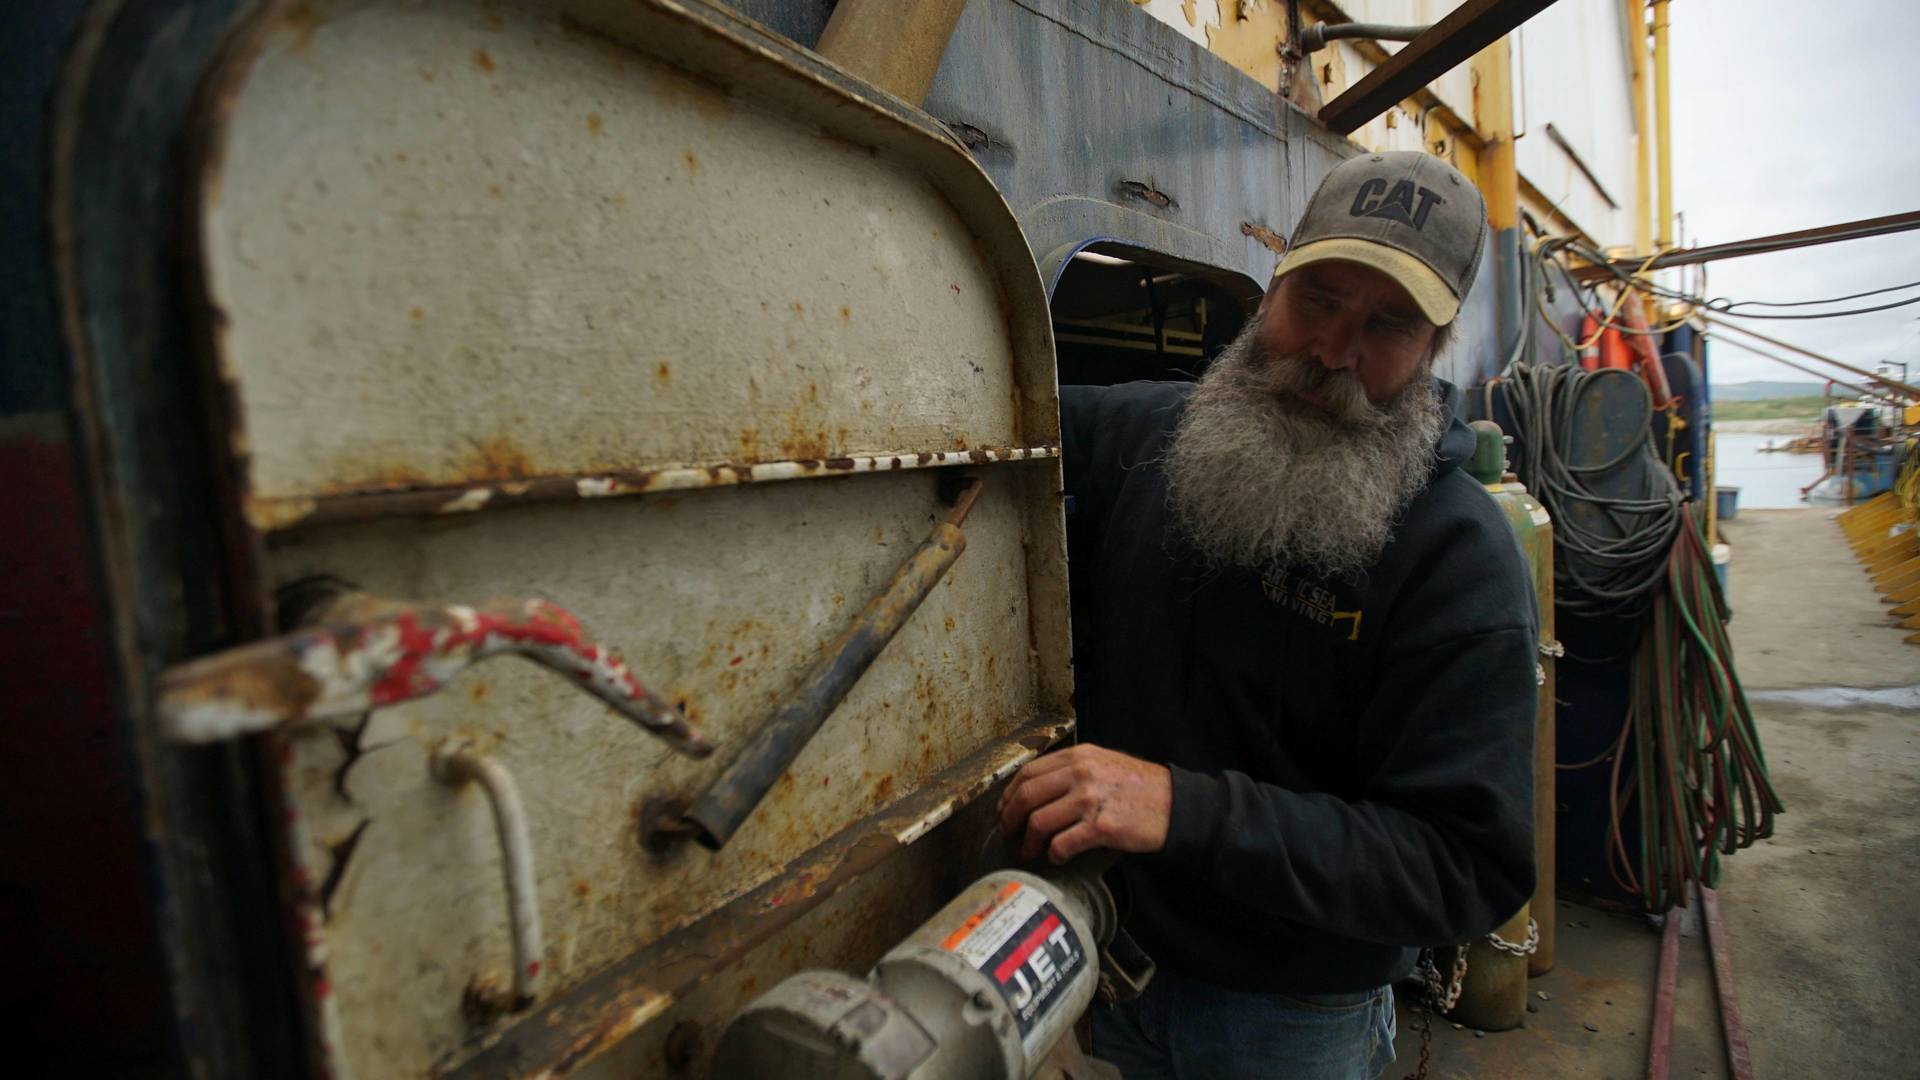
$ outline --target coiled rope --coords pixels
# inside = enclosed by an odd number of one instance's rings
[[[1514,362],[1501,383],[1514,424],[1515,469],[1528,490],[1546,506],[1555,525],[1555,606],[1571,613],[1632,618],[1644,614],[1652,594],[1664,580],[1666,559],[1682,519],[1682,492],[1671,474],[1653,456],[1646,439],[1635,440],[1611,459],[1593,464],[1577,464],[1571,445],[1581,404],[1606,379],[1631,381],[1652,409],[1645,385],[1625,372],[1606,370],[1590,372],[1573,365],[1537,366]],[[1596,481],[1625,475],[1634,488],[1628,495],[1605,495],[1596,489]],[[1621,470],[1635,455],[1645,459],[1641,469]],[[1599,514],[1571,512],[1576,504],[1596,509]]]

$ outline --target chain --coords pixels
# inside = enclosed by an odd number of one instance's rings
[[[1421,1018],[1421,1045],[1418,1063],[1415,1071],[1407,1076],[1405,1080],[1427,1080],[1431,1060],[1432,1024],[1431,1006],[1424,1004],[1418,1007]]]
[[[1496,933],[1490,932],[1485,935],[1487,942],[1492,948],[1511,955],[1523,957],[1529,956],[1536,952],[1539,941],[1539,933],[1537,921],[1530,917],[1528,921],[1528,933],[1524,944],[1516,944],[1505,940]]]
[[[1442,1013],[1453,1011],[1461,994],[1468,965],[1466,946],[1455,948],[1455,956],[1450,979],[1443,982],[1430,951],[1423,955],[1422,970],[1426,985],[1428,1004]]]
[[[1432,1036],[1432,1017],[1435,1012],[1448,1013],[1456,1006],[1462,991],[1468,966],[1466,945],[1455,948],[1450,978],[1442,980],[1432,949],[1422,950],[1416,971],[1424,986],[1424,1002],[1416,1008],[1421,1016],[1421,1049],[1417,1068],[1405,1080],[1426,1080],[1430,1068]]]

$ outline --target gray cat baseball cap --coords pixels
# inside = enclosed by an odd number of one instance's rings
[[[1431,324],[1452,323],[1477,274],[1486,217],[1484,200],[1473,184],[1447,162],[1424,152],[1398,151],[1357,156],[1333,168],[1313,195],[1274,274],[1275,280],[1306,265],[1331,260],[1354,262],[1385,273],[1405,288]]]

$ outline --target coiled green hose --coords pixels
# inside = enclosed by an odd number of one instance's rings
[[[1769,779],[1758,734],[1733,664],[1731,643],[1724,626],[1729,612],[1697,527],[1689,514],[1667,557],[1664,587],[1655,595],[1633,665],[1629,712],[1613,753],[1612,820],[1608,838],[1608,862],[1617,883],[1640,896],[1648,911],[1665,911],[1684,902],[1689,881],[1712,887],[1718,883],[1721,858],[1772,834],[1774,816],[1785,809]],[[1629,801],[1636,805],[1641,828],[1638,860],[1628,855],[1622,817]],[[1630,736],[1635,744],[1633,771],[1623,776],[1624,744]]]

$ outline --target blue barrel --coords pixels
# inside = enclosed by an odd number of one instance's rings
[[[1724,521],[1737,517],[1738,497],[1741,489],[1737,486],[1716,486],[1715,491],[1716,508],[1715,512],[1718,519]]]

